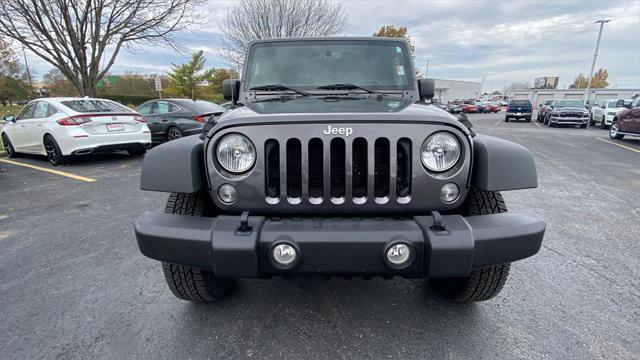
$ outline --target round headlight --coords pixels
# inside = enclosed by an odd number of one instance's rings
[[[422,145],[421,152],[421,157],[423,165],[430,170],[439,172],[448,170],[456,164],[461,154],[461,147],[456,137],[450,133],[444,132],[438,132],[429,136]]]
[[[250,140],[244,136],[237,134],[228,134],[219,141],[216,152],[218,161],[223,168],[228,171],[234,173],[241,173],[246,171],[252,167],[256,158],[256,152],[254,147]]]

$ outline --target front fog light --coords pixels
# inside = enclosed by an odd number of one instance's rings
[[[227,204],[230,204],[236,201],[237,197],[237,192],[235,188],[231,185],[227,184],[224,184],[219,187],[218,192],[219,199],[223,202]]]
[[[412,247],[405,243],[395,243],[388,247],[385,252],[385,256],[387,261],[387,265],[393,268],[399,269],[408,267],[411,264],[414,257]]]
[[[283,269],[287,269],[293,267],[296,263],[299,257],[298,252],[295,247],[289,244],[285,243],[280,243],[272,248],[271,255],[272,263],[277,267]]]
[[[442,202],[447,203],[451,203],[457,200],[459,196],[459,190],[458,186],[454,183],[448,183],[441,187],[441,193],[440,197]]]

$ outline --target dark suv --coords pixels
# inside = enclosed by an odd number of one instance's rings
[[[534,255],[540,248],[545,229],[544,221],[532,212],[508,212],[500,191],[537,187],[536,167],[531,153],[520,145],[494,137],[476,135],[449,113],[422,100],[434,98],[434,80],[415,78],[410,47],[405,40],[380,38],[264,39],[250,44],[241,80],[226,80],[223,84],[223,95],[236,105],[219,117],[204,137],[186,137],[161,145],[149,152],[143,161],[141,189],[170,193],[164,212],[145,212],[135,220],[135,232],[141,253],[161,262],[168,286],[179,299],[210,302],[223,295],[235,279],[301,276],[382,277],[430,278],[434,288],[455,301],[464,302],[492,299],[501,289],[507,278],[511,262]]]
[[[517,119],[522,118],[526,120],[524,121],[530,122],[532,117],[533,107],[529,100],[511,100],[508,105],[505,116],[505,122],[507,122],[511,119]]]

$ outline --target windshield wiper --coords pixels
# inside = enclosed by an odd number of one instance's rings
[[[286,90],[294,92],[304,96],[310,96],[311,94],[304,91],[287,86],[280,84],[267,84],[269,85],[265,85],[252,87],[248,90],[267,91],[282,91]]]
[[[366,92],[370,94],[374,94],[383,96],[386,95],[378,91],[357,85],[350,83],[335,83],[337,84],[333,84],[325,85],[317,87],[317,89],[324,90],[353,90],[358,89]]]

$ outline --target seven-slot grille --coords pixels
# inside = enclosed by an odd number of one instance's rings
[[[402,138],[392,142],[388,138],[380,137],[372,139],[358,137],[351,139],[339,137],[333,138],[324,137],[305,140],[290,138],[285,140],[269,139],[264,142],[264,181],[265,197],[268,203],[274,204],[280,201],[286,201],[292,204],[298,204],[304,201],[314,204],[330,201],[335,204],[340,204],[348,200],[357,204],[363,204],[372,201],[383,204],[394,198],[401,202],[410,202],[412,171],[412,144],[410,139]]]

